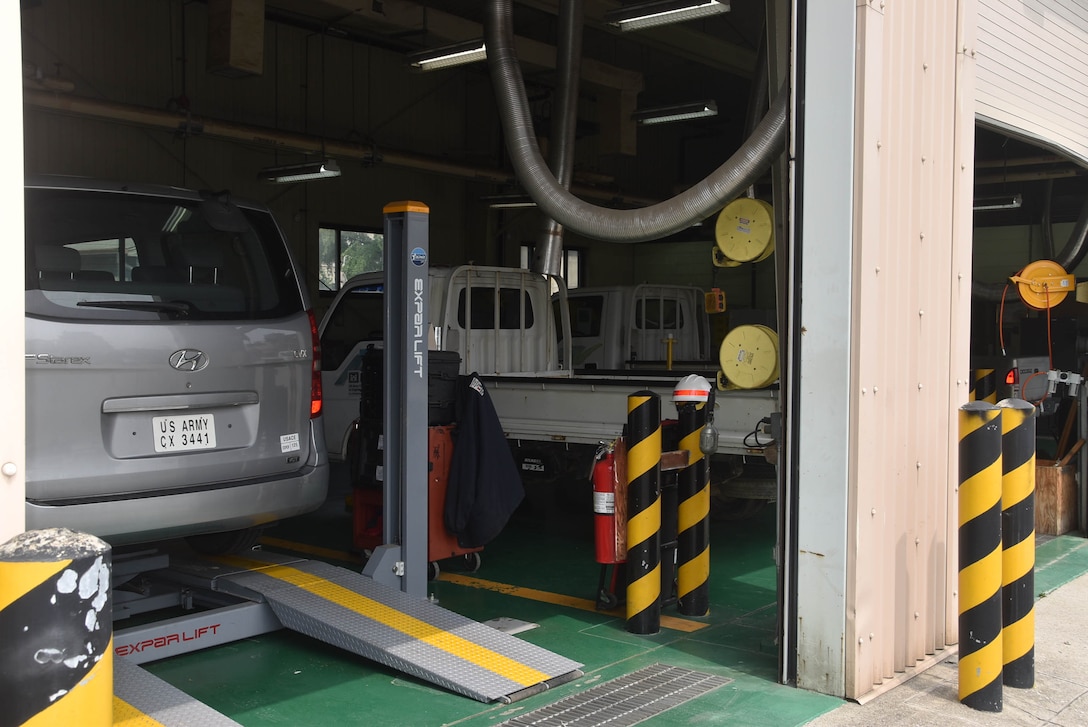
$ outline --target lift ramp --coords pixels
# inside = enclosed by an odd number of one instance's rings
[[[268,606],[282,626],[484,703],[512,702],[580,677],[582,665],[518,638],[455,613],[428,600],[414,597],[350,570],[321,562],[254,551],[241,556],[227,556],[175,566],[175,570],[208,580],[213,590]]]
[[[114,727],[235,727],[242,727],[239,723],[214,710],[125,658],[114,658],[114,682],[113,723]]]

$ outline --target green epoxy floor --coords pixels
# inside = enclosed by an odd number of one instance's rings
[[[153,673],[247,727],[266,725],[363,725],[381,727],[445,725],[490,726],[656,662],[712,673],[733,679],[728,685],[646,720],[642,725],[722,725],[760,727],[799,726],[843,704],[841,700],[777,684],[775,571],[772,559],[776,515],[772,504],[750,520],[713,523],[711,541],[710,615],[695,620],[707,626],[692,632],[662,628],[658,634],[643,637],[626,632],[624,618],[437,579],[427,586],[442,606],[479,621],[508,616],[539,625],[518,637],[585,664],[583,678],[511,705],[485,704],[457,695],[292,632],[282,631],[146,665]],[[503,533],[482,552],[482,567],[472,578],[593,601],[600,569],[594,560],[589,508],[585,518],[541,516],[519,511]],[[361,566],[351,551],[351,521],[342,491],[331,494],[326,508],[269,530],[265,549],[291,552],[286,542],[319,548],[324,560],[358,570]],[[1041,596],[1088,570],[1088,541],[1078,536],[1041,539],[1037,549],[1036,590]],[[454,573],[456,564],[443,563],[444,572]],[[661,614],[678,616],[674,607],[665,607]]]

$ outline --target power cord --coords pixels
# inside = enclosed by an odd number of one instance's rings
[[[776,442],[772,437],[764,441],[760,439],[761,430],[765,427],[769,429],[771,425],[771,417],[763,417],[759,422],[755,428],[744,437],[743,442],[745,447],[753,449],[762,449]]]

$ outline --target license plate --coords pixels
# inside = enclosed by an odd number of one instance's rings
[[[216,444],[214,414],[189,414],[186,415],[152,417],[152,423],[155,451],[161,453],[208,449],[214,449]]]

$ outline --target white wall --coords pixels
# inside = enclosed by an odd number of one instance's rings
[[[0,476],[0,544],[25,530],[25,421],[23,279],[23,163],[22,114],[14,113],[1,117],[0,128],[8,144],[0,147],[0,215],[4,220],[7,242],[0,266],[0,340],[5,342],[0,348],[0,396],[4,402],[0,410],[0,466],[5,470]],[[0,97],[19,98],[22,92],[21,70],[20,20],[18,3],[2,3],[0,7]],[[14,475],[7,474],[14,467]]]
[[[1082,0],[978,0],[976,110],[977,118],[996,128],[1009,130],[1088,164],[1088,5]]]
[[[793,391],[786,417],[797,461],[788,474],[797,508],[796,573],[797,685],[857,700],[915,671],[956,642],[955,541],[956,410],[965,400],[970,300],[971,198],[974,121],[973,62],[974,0],[912,0],[908,2],[859,1],[855,4],[810,3],[799,74],[799,177],[797,188],[794,295],[801,295],[791,327],[787,369]]]

